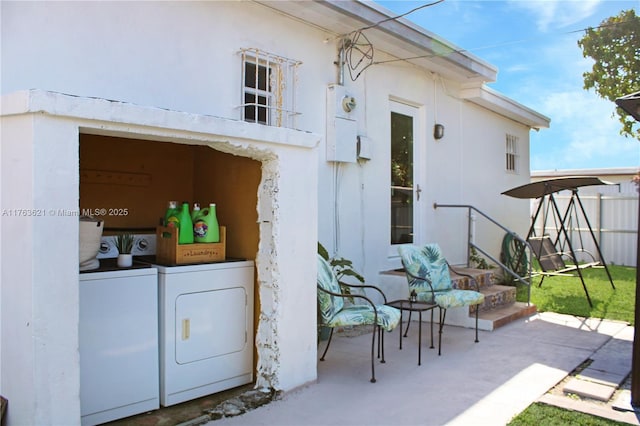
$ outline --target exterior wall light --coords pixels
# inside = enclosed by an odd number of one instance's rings
[[[442,139],[444,136],[444,129],[445,131],[444,125],[440,124],[435,124],[434,127],[434,132],[433,134],[435,139],[438,140]]]

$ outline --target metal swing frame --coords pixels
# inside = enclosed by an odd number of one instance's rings
[[[589,305],[593,306],[581,269],[592,267],[604,267],[612,287],[615,291],[614,283],[578,193],[578,188],[582,186],[612,184],[595,177],[568,177],[541,181],[521,186],[502,193],[517,198],[541,198],[533,218],[526,239],[532,247],[532,251],[540,264],[542,271],[537,273],[536,276],[542,276],[539,287],[546,276],[568,275],[572,276],[575,271],[579,277]],[[581,231],[578,229],[581,246],[579,250],[575,248],[569,233],[574,216],[578,222],[577,207],[579,207],[585,221],[598,255],[598,260],[590,253],[584,249]],[[563,190],[571,190],[571,196],[566,211],[562,214],[553,194]],[[544,234],[549,211],[553,207],[553,215],[557,234],[554,242]],[[535,232],[535,225],[545,203],[546,198],[548,208],[544,214],[542,236],[537,236]],[[579,264],[576,253],[581,251],[591,255],[593,261]],[[572,262],[571,266],[564,263],[564,257],[569,257]],[[558,244],[562,245],[561,250],[557,250]],[[569,250],[564,252],[564,244]]]

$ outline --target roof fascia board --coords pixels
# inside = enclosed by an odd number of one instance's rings
[[[478,86],[462,88],[459,93],[460,98],[466,100],[532,128],[538,130],[544,128],[549,128],[551,119],[547,117],[484,85]]]
[[[426,47],[435,57],[444,59],[456,66],[464,68],[481,77],[483,82],[492,82],[496,81],[498,71],[496,67],[476,56],[467,52],[458,46],[414,23],[406,18],[404,17],[381,23],[378,28],[395,37],[423,49]],[[390,17],[395,17],[394,13],[372,1],[362,0],[357,0],[356,3],[374,10],[380,15],[379,19],[373,23],[379,22]],[[325,0],[329,3],[335,3],[342,4],[348,2],[332,0]]]
[[[531,177],[534,178],[553,177],[566,176],[631,176],[638,174],[639,169],[634,167],[613,167],[609,168],[578,169],[537,170],[531,172]]]
[[[369,30],[367,37],[375,41],[374,46],[400,59],[407,57],[407,61],[430,71],[444,72],[448,69],[448,79],[455,75],[460,83],[466,83],[472,81],[481,83],[496,81],[497,75],[497,68],[404,18],[400,18],[385,22]],[[288,15],[295,19],[301,19],[316,27],[324,28],[331,33],[336,33],[336,16],[326,12],[332,12],[347,18],[353,22],[352,30],[375,24],[386,19],[396,17],[393,13],[372,1],[348,0],[279,1],[267,0],[253,0],[259,3]],[[400,50],[410,53],[408,57],[402,54],[398,57]],[[318,10],[317,14],[310,13],[311,8]],[[304,4],[304,10],[299,9]],[[344,20],[340,20],[343,25]]]

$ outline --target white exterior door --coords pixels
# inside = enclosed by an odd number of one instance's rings
[[[390,239],[389,256],[394,258],[398,255],[397,246],[401,244],[421,243],[424,226],[424,221],[422,211],[424,184],[424,171],[420,159],[424,158],[422,151],[424,144],[424,132],[420,132],[420,108],[399,102],[390,101],[390,161],[389,165],[390,181]]]

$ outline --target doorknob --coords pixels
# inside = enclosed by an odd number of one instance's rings
[[[422,189],[421,189],[419,184],[416,185],[417,189],[416,187],[417,201],[421,200],[420,199],[420,195],[422,191]]]

